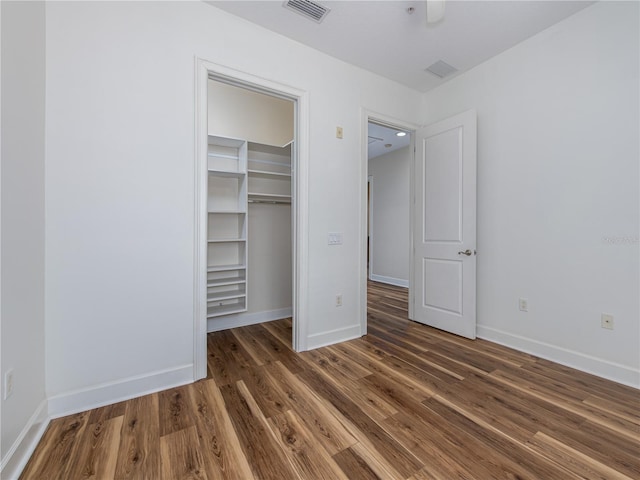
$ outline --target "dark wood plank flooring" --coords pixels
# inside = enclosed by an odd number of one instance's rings
[[[482,340],[470,341],[407,320],[407,290],[370,282],[367,337],[296,355],[290,348],[291,326],[290,319],[209,334],[208,339],[208,379],[192,384],[52,421],[23,474],[22,479],[254,479],[364,479],[450,480],[455,479],[640,479],[640,418],[639,391]]]

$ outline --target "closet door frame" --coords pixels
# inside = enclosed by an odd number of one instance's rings
[[[201,59],[196,57],[195,74],[195,176],[194,287],[194,381],[205,378],[207,373],[206,263],[207,171],[207,150],[208,132],[207,125],[208,91],[207,87],[209,78],[242,88],[293,101],[294,105],[294,139],[291,164],[292,174],[292,315],[293,332],[292,346],[295,351],[304,351],[308,349],[308,249],[308,170],[309,148],[309,108],[308,95],[306,91]]]

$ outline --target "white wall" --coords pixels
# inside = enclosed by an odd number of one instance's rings
[[[45,392],[44,261],[45,244],[44,231],[44,190],[45,22],[45,5],[39,2],[1,2],[2,65],[1,92],[2,117],[1,212],[1,261],[2,267],[1,290],[1,353],[2,377],[11,368],[14,374],[14,387],[12,396],[4,401],[4,385],[1,403],[1,447],[3,478],[11,478],[16,467],[9,459],[14,450],[23,455],[46,414]]]
[[[478,335],[626,383],[640,387],[639,258],[639,6],[637,2],[600,2],[424,95],[427,124],[470,108],[478,110]],[[600,327],[601,311],[615,315],[615,331],[604,330]],[[518,297],[528,298],[529,313],[518,312]]]
[[[242,139],[252,142],[282,147],[286,146],[293,140],[294,132],[294,102],[255,92],[216,81],[210,80],[208,84],[208,131],[210,135]]]
[[[47,388],[54,413],[142,391],[143,383],[150,389],[190,380],[193,359],[194,133],[194,64],[197,57],[308,91],[310,103],[309,270],[309,347],[359,334],[361,278],[360,251],[360,219],[362,171],[360,161],[362,108],[410,122],[418,121],[421,97],[415,92],[262,29],[201,2],[53,2],[47,5],[47,203],[46,208]],[[337,231],[344,233],[344,245],[328,247],[327,233]],[[344,305],[338,309],[333,305],[336,292],[344,294]],[[344,126],[344,140],[335,139],[335,125]]]
[[[372,280],[408,287],[410,266],[410,185],[411,147],[405,147],[369,160],[368,165],[368,175],[373,177],[371,184],[371,218],[370,275]]]

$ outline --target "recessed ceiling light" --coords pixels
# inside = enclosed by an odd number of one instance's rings
[[[398,132],[397,131],[396,136],[401,137],[402,137],[406,136],[406,132]]]

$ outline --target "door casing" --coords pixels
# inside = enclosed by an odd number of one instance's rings
[[[295,101],[294,140],[292,162],[292,251],[293,277],[292,281],[293,331],[292,346],[295,351],[307,351],[308,339],[308,217],[309,206],[308,197],[309,120],[309,99],[307,91],[197,58],[195,64],[195,143],[194,180],[195,184],[194,275],[194,317],[193,376],[195,381],[206,377],[207,371],[206,269],[207,164],[207,95],[207,85],[209,78],[228,83],[232,85]]]

